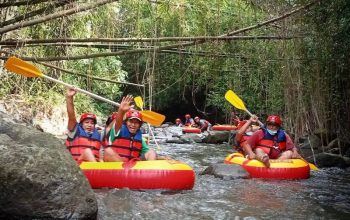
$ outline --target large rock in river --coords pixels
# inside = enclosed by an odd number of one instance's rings
[[[41,132],[32,127],[23,126],[15,123],[5,115],[0,112],[0,190],[0,219],[96,219],[97,215],[97,202],[95,196],[82,172],[73,160],[61,141],[50,134]]]
[[[200,175],[213,175],[217,178],[228,179],[226,180],[233,179],[244,179],[249,177],[249,173],[241,166],[236,164],[212,164],[200,173],[202,174]]]
[[[209,130],[208,135],[205,136],[202,141],[203,143],[216,144],[227,142],[228,142],[230,134],[230,132],[228,131],[210,131]]]

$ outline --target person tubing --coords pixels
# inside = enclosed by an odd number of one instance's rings
[[[274,158],[276,157],[282,152],[286,150],[286,137],[285,133],[283,129],[278,129],[278,130],[276,135],[272,135],[266,130],[268,129],[264,129],[264,135],[263,139],[258,142],[257,148],[259,148],[263,150],[266,154],[268,154],[270,158]],[[279,126],[279,127],[282,125],[282,121],[280,117],[276,115],[271,115],[267,117],[266,123],[273,123]]]
[[[82,153],[86,148],[90,148],[92,151],[97,161],[99,160],[99,151],[101,147],[100,135],[98,131],[96,129],[90,134],[84,131],[84,130],[81,125],[82,122],[86,119],[93,119],[96,124],[96,115],[91,113],[85,113],[81,115],[79,122],[77,125],[77,132],[75,137],[74,138],[70,138],[68,137],[65,143],[65,144],[67,148],[70,152],[73,157],[73,159],[77,161],[77,162],[81,162],[83,161],[79,161],[79,159]]]
[[[139,158],[142,147],[142,134],[140,130],[133,136],[131,136],[131,135],[125,123],[124,123],[121,128],[115,140],[110,144],[105,147],[112,147],[115,152],[121,157],[125,158],[126,162],[134,158]],[[142,122],[142,117],[141,113],[135,110],[130,110],[132,111],[128,111],[125,115],[125,121],[131,119],[137,119]]]

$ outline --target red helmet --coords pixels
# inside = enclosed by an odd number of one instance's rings
[[[86,119],[93,119],[94,123],[96,124],[97,122],[96,115],[92,113],[86,112],[88,113],[83,113],[80,118],[79,123],[81,123]]]
[[[243,125],[247,123],[247,120],[243,120],[239,122],[237,126],[237,129],[241,129],[239,128],[243,127]]]
[[[181,122],[181,120],[182,119],[178,118],[174,121],[177,122]]]
[[[201,119],[197,116],[193,119],[195,120],[199,119],[197,120]]]
[[[191,115],[190,114],[186,114],[185,117],[186,118],[191,118]]]
[[[282,118],[281,120],[280,116],[276,115],[269,115],[266,121],[267,123],[271,122],[269,123],[275,123],[276,125],[281,126],[282,122]]]
[[[134,119],[134,118],[140,120],[138,121],[142,122],[142,116],[140,112],[136,110],[130,110],[126,113],[125,120]]]

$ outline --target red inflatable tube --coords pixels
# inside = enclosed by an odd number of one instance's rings
[[[275,160],[270,160],[270,168],[268,168],[261,162],[257,160],[250,160],[245,158],[242,154],[238,153],[234,153],[227,156],[224,161],[225,164],[239,164],[249,173],[251,177],[256,178],[279,179],[306,179],[310,177],[310,167],[308,163],[303,160],[299,159]]]
[[[198,128],[190,127],[186,127],[182,129],[183,133],[201,133],[201,130]]]
[[[213,127],[212,125],[212,130],[219,131],[227,131],[236,130],[237,128],[236,126],[232,125],[214,125]]]
[[[169,160],[157,160],[153,161],[141,161],[119,162],[83,162],[80,167],[87,178],[92,188],[101,188],[105,187],[110,188],[119,188],[142,189],[160,189],[183,190],[188,190],[193,188],[195,179],[195,174],[192,168],[188,165],[179,161]]]

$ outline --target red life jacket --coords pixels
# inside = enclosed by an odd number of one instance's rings
[[[239,142],[235,145],[235,148],[238,152],[243,153],[244,153],[243,148],[243,144],[248,140],[251,135],[246,135],[248,134],[244,133],[241,138]]]
[[[121,157],[125,158],[128,160],[130,160],[134,158],[139,158],[142,147],[142,134],[140,130],[138,130],[136,134],[132,137],[126,125],[124,124],[123,124],[116,138],[112,143],[107,145],[106,148],[108,147],[112,147],[114,151],[115,152]]]
[[[265,128],[264,131],[264,137],[258,143],[256,147],[262,149],[265,153],[269,155],[269,156],[273,154],[275,155],[276,153],[280,154],[282,152],[286,150],[286,136],[284,130],[278,130],[277,134],[272,136],[272,135],[269,134]]]
[[[246,135],[248,134],[244,133],[241,138],[239,142],[238,142],[236,146],[236,150],[241,151],[242,151],[243,147],[242,149],[244,143],[247,141],[250,136],[251,135]]]
[[[100,136],[99,132],[95,129],[91,135],[87,134],[81,126],[80,124],[77,124],[77,129],[75,137],[73,139],[68,137],[65,143],[65,144],[67,148],[70,152],[73,157],[73,159],[79,162],[79,158],[84,150],[88,148],[90,148],[92,151],[97,161],[99,160],[99,152],[101,145]]]

